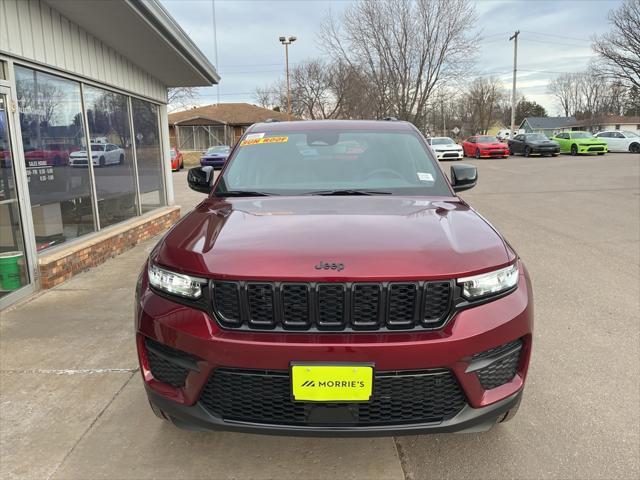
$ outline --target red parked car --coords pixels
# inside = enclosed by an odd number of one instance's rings
[[[482,135],[478,135],[467,138],[462,144],[464,156],[479,158],[500,157],[507,158],[509,155],[509,149],[508,144],[500,141],[495,136]]]
[[[188,175],[189,186],[208,196],[155,246],[137,281],[135,321],[140,368],[151,407],[157,416],[184,428],[237,430],[270,433],[329,435],[384,435],[485,430],[512,417],[520,403],[531,352],[533,314],[532,291],[526,268],[511,246],[456,193],[474,187],[478,173],[473,165],[453,164],[449,183],[422,135],[412,124],[396,121],[306,121],[256,124],[249,128],[213,185],[213,166],[192,168]]]
[[[176,171],[180,170],[184,168],[183,159],[183,154],[175,147],[170,148],[171,161],[171,165],[172,171]]]

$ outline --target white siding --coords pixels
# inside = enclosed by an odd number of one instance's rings
[[[165,103],[166,103],[166,87],[156,79],[86,31],[70,21],[48,5],[39,0],[0,0],[0,52],[35,62],[53,68],[71,73]]]

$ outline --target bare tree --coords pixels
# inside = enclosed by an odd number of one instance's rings
[[[472,82],[465,97],[466,108],[468,109],[471,115],[470,120],[475,127],[476,133],[486,134],[496,120],[500,119],[500,104],[505,100],[504,86],[499,79],[493,77],[489,78],[483,77],[479,77]]]
[[[467,0],[357,0],[339,19],[329,16],[323,23],[320,40],[326,51],[337,61],[350,66],[366,75],[377,93],[369,99],[378,103],[376,110],[414,122],[424,119],[429,99],[438,86],[464,72],[476,50],[477,35],[469,33],[476,17],[475,10]]]
[[[297,66],[292,70],[292,97],[302,111],[305,118],[314,119],[321,119],[334,118],[339,110],[342,97],[341,92],[337,92],[334,86],[332,69],[329,64],[321,60],[316,59]]]
[[[605,92],[607,91],[607,84],[603,76],[597,75],[591,68],[585,72],[577,75],[577,79],[582,109],[583,116],[588,116],[592,117],[601,112],[604,105]]]
[[[592,48],[602,59],[602,70],[608,77],[628,83],[640,88],[640,0],[627,0],[617,9],[609,13],[609,21],[612,26],[612,31],[594,39]]]
[[[555,97],[566,117],[572,116],[581,109],[580,74],[572,73],[562,74],[549,82],[548,87],[548,92]]]
[[[193,87],[177,87],[168,89],[168,106],[170,111],[181,109],[185,109],[193,106],[199,98],[199,94],[197,88]]]
[[[278,82],[264,87],[257,87],[254,95],[256,103],[263,108],[274,109],[280,109],[284,105],[286,105],[286,92],[284,93],[285,97],[283,103],[282,93]]]

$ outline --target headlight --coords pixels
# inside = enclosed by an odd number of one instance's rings
[[[464,298],[471,300],[502,292],[511,289],[517,284],[519,272],[516,264],[491,272],[474,276],[457,279],[457,283],[462,287],[462,294]]]
[[[206,280],[182,274],[175,273],[159,267],[149,262],[148,273],[149,281],[152,286],[167,293],[173,294],[192,299],[199,299],[202,295],[202,287],[206,284]]]

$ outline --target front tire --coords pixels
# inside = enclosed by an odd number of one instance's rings
[[[124,164],[124,156],[122,153],[119,158],[119,163],[120,165]]]
[[[475,153],[475,157],[476,159],[480,159],[481,158],[480,154],[480,150],[478,149],[476,149]]]
[[[571,146],[571,150],[570,151],[572,156],[577,156],[578,154],[578,150],[576,145],[575,144]]]
[[[632,153],[640,153],[640,143],[632,143],[629,148],[629,151]]]
[[[106,164],[106,161],[104,156],[103,156],[99,158],[99,167],[104,168]]]
[[[525,157],[529,157],[531,153],[531,151],[529,147],[527,146],[525,146],[524,151],[524,155]]]

